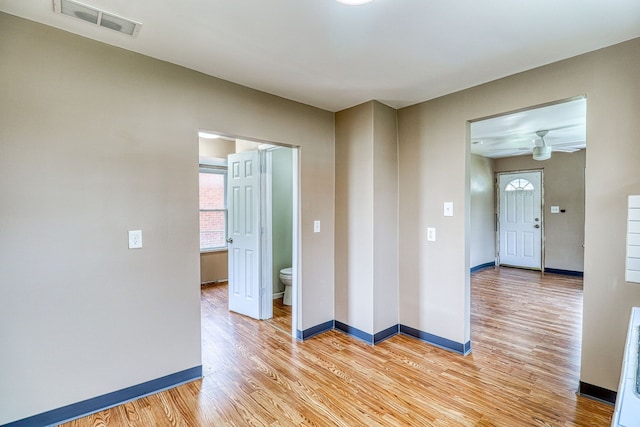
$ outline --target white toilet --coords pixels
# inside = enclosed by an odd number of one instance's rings
[[[281,281],[285,286],[283,302],[284,305],[291,305],[291,295],[292,273],[292,268],[285,268],[280,270],[279,277]]]

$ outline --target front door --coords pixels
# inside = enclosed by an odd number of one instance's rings
[[[500,173],[498,181],[499,189],[498,229],[499,249],[499,264],[504,265],[542,270],[542,171],[531,171],[531,172],[509,173]]]
[[[228,237],[229,310],[258,319],[260,318],[260,216],[260,160],[258,151],[253,151],[228,155],[227,189],[228,225]]]

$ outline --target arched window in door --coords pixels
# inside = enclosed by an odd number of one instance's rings
[[[532,183],[526,179],[522,178],[517,178],[510,181],[505,187],[505,191],[532,191],[535,189]]]

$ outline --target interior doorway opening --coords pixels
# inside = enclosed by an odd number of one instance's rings
[[[271,319],[275,312],[280,318],[272,324],[281,327],[285,325],[292,336],[297,336],[299,297],[299,200],[299,148],[253,139],[201,131],[199,135],[199,162],[201,169],[209,164],[224,164],[226,176],[225,196],[225,247],[217,251],[201,251],[201,282],[206,283],[228,282],[229,310],[261,320]],[[285,286],[280,277],[283,269],[290,269],[289,305],[283,304]],[[216,265],[217,274],[211,281],[209,258],[218,257]],[[283,313],[287,313],[288,319],[282,319]],[[203,221],[201,212],[201,236]]]
[[[584,269],[584,211],[586,148],[586,96],[576,97],[468,122],[467,158],[468,196],[466,255],[469,262],[469,306],[479,307],[478,290],[472,285],[486,276],[506,277],[508,286],[501,289],[498,282],[486,289],[498,296],[497,305],[488,308],[487,315],[507,324],[511,318],[502,302],[504,289],[522,306],[534,306],[539,298],[537,282],[552,286],[551,292],[560,291],[569,276],[574,276],[569,286],[577,301],[567,303],[567,307],[558,307],[561,312],[574,303],[582,305],[582,277]],[[530,265],[509,259],[510,251],[517,255],[517,249],[538,252],[533,242],[540,243],[541,262]],[[475,313],[475,318],[481,323],[473,324],[473,315],[469,315],[469,327],[473,345],[483,345],[482,321]],[[517,212],[523,213],[522,230],[508,230],[500,219]],[[553,318],[540,319],[542,327],[548,328],[549,334],[544,340],[556,340],[550,336],[563,325]],[[527,328],[517,323],[513,328],[511,340],[518,341],[529,334]],[[540,189],[540,207],[534,209],[538,202],[525,206],[534,199],[534,191]],[[527,347],[543,344],[532,336],[527,340]],[[574,327],[579,331],[582,323],[578,320]],[[501,265],[514,266],[519,269],[498,267]],[[579,363],[580,354],[571,356]],[[510,184],[511,195],[505,195]],[[548,273],[559,273],[564,276],[553,276]],[[539,181],[531,175],[540,175]],[[540,231],[539,238],[533,231]]]
[[[586,151],[586,96],[578,96],[568,99],[507,113],[471,121],[469,125],[469,201],[470,209],[468,254],[472,271],[489,266],[504,264],[574,275],[582,275],[584,268],[584,208]],[[540,185],[541,207],[540,214],[531,216],[528,227],[541,233],[540,240],[527,233],[511,233],[513,245],[504,246],[510,237],[499,231],[502,224],[501,211],[504,206],[500,204],[501,193],[498,178],[503,174],[537,171],[545,176]],[[505,251],[511,248],[527,246],[526,241],[540,243],[541,261],[539,265],[505,261]],[[510,195],[526,196],[527,190],[517,190]]]

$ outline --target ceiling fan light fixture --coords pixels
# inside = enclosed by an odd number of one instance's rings
[[[539,161],[548,160],[551,156],[552,150],[550,146],[546,145],[544,138],[549,131],[547,130],[539,130],[535,133],[540,138],[542,142],[542,146],[537,146],[533,148],[533,159]]]
[[[544,145],[542,146],[537,146],[533,148],[533,159],[539,161],[547,160],[551,157],[551,153],[552,151],[550,146]]]

